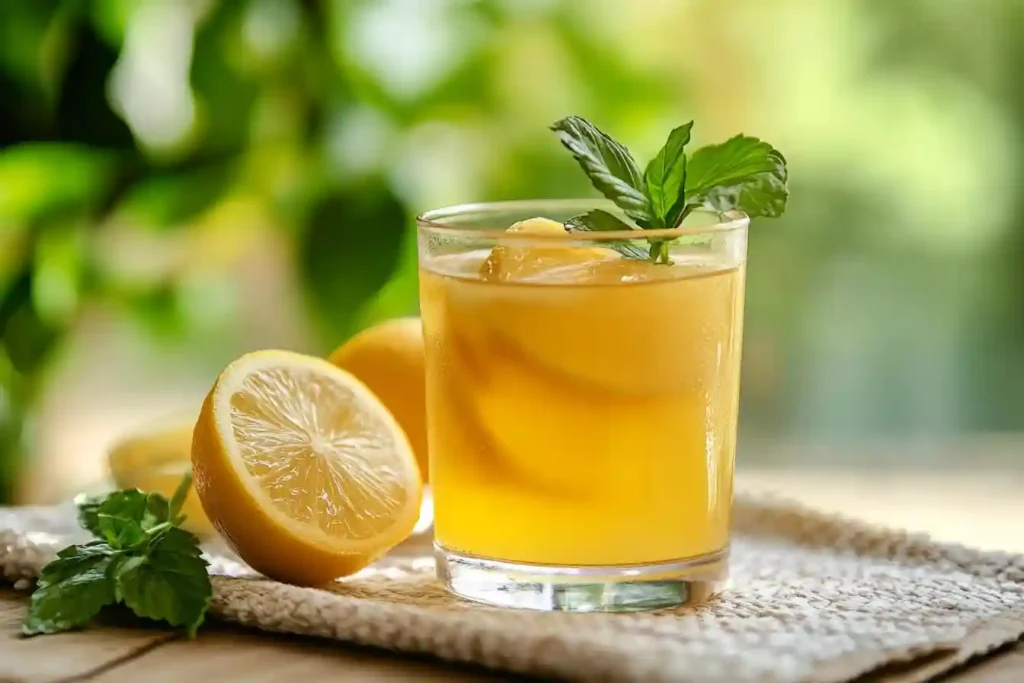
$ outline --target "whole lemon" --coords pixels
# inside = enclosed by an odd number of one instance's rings
[[[421,322],[417,316],[389,320],[367,328],[350,339],[329,356],[330,362],[349,372],[371,389],[395,418],[405,432],[413,449],[424,479],[428,477],[425,393],[425,353]]]

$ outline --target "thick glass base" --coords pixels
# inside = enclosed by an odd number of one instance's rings
[[[704,602],[724,588],[728,572],[728,550],[679,561],[639,565],[569,567],[508,563],[457,553],[435,544],[438,577],[453,594],[468,600],[496,606],[549,611],[582,612],[624,612],[660,609]]]

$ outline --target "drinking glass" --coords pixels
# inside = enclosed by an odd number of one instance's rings
[[[438,573],[449,590],[466,599],[500,606],[569,611],[632,611],[703,602],[726,580],[738,401],[748,217],[740,213],[693,212],[679,229],[569,233],[549,221],[550,230],[505,231],[524,218],[545,217],[560,222],[594,209],[617,212],[609,202],[586,200],[539,200],[467,205],[427,211],[418,218],[421,306],[426,346],[428,435]],[[668,242],[669,264],[645,259],[651,240]]]

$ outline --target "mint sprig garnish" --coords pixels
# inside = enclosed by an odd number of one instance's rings
[[[77,500],[80,524],[98,538],[90,543],[69,546],[59,552],[57,558],[42,569],[22,629],[25,635],[54,633],[84,626],[106,606],[122,603],[141,617],[162,621],[176,627],[183,627],[192,636],[204,620],[212,592],[206,561],[202,559],[198,538],[179,527],[185,519],[180,510],[191,485],[191,474],[187,474],[170,501],[160,494],[128,490]]]
[[[784,213],[788,197],[786,160],[783,155],[769,144],[753,137],[738,135],[720,144],[705,146],[688,155],[686,151],[693,125],[692,121],[674,129],[661,149],[641,176],[636,163],[626,148],[583,118],[572,116],[556,122],[552,128],[599,191],[618,206],[635,226],[605,211],[595,210],[572,218],[564,223],[568,231],[644,230],[678,227],[690,212],[701,207],[720,211],[739,210],[751,217],[777,217]],[[629,258],[648,258],[655,262],[669,263],[670,240],[647,238],[650,246],[646,251],[629,242],[607,244]]]

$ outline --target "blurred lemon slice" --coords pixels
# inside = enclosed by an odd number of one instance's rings
[[[364,568],[410,535],[418,518],[422,494],[421,476],[411,446],[396,420],[373,393],[352,375],[322,359],[281,351],[265,351],[246,355],[229,365],[218,378],[204,404],[195,430],[192,453],[196,490],[211,521],[246,562],[267,576],[296,584],[317,585]]]
[[[159,493],[169,498],[173,495],[185,474],[191,469],[190,457],[194,420],[184,417],[176,417],[146,427],[130,434],[116,442],[107,455],[112,478],[119,489],[136,489]],[[183,512],[187,518],[183,526],[200,537],[211,535],[214,530],[203,510],[194,490],[190,490],[183,507]]]
[[[554,268],[570,265],[611,260],[620,258],[618,254],[608,249],[596,247],[562,246],[540,247],[519,247],[499,244],[493,248],[481,267],[480,274],[484,280],[502,282],[520,280],[541,274]],[[564,225],[548,218],[536,217],[517,222],[510,227],[505,232],[542,236],[555,236],[568,237]]]

